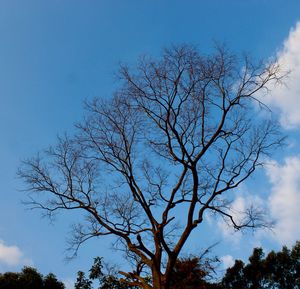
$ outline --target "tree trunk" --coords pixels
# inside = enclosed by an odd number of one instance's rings
[[[162,283],[162,275],[160,271],[161,270],[159,270],[153,266],[152,271],[152,278],[153,288],[158,289],[165,289],[164,285]]]

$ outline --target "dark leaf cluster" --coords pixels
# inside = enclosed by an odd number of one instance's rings
[[[35,268],[29,267],[24,267],[20,273],[12,272],[7,272],[0,275],[0,289],[66,289],[63,283],[57,279],[55,275],[51,273],[45,276],[38,272]]]
[[[222,281],[222,288],[233,289],[267,289],[271,288],[290,289],[300,289],[300,242],[296,242],[295,246],[290,251],[287,247],[283,247],[281,251],[277,252],[272,251],[266,256],[261,248],[254,248],[252,256],[249,257],[249,262],[246,266],[241,260],[236,260],[234,266],[228,269]]]
[[[90,289],[94,288],[95,284],[97,283],[99,289],[137,289],[137,287],[128,285],[127,281],[117,277],[117,273],[113,274],[104,272],[103,260],[99,257],[95,257],[93,265],[89,271],[88,277],[86,277],[85,273],[80,270],[77,274],[77,280],[75,284],[75,289]]]

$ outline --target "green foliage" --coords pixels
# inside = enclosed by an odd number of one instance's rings
[[[234,266],[228,269],[222,281],[223,288],[230,289],[262,289],[266,288],[295,289],[300,289],[300,242],[296,242],[295,246],[290,251],[287,247],[283,247],[281,251],[277,252],[271,251],[266,258],[261,248],[255,248],[252,255],[249,258],[249,264],[245,265],[241,260],[236,260]]]
[[[108,275],[103,278],[101,286],[100,285],[99,289],[133,289],[138,287],[127,285],[129,284],[116,277],[109,275]]]
[[[44,289],[64,289],[65,287],[63,283],[57,280],[56,276],[54,274],[50,273],[44,278]]]
[[[103,271],[102,258],[98,257],[97,256],[94,260],[94,264],[93,265],[89,271],[90,273],[89,277],[93,280],[97,279],[101,280],[102,279],[104,275],[102,271]]]
[[[170,289],[222,289],[218,284],[213,284],[206,281],[206,279],[210,274],[213,269],[212,263],[205,262],[203,265],[200,261],[200,258],[193,258],[179,259],[176,263],[172,277],[171,285]],[[125,280],[117,273],[113,274],[104,273],[103,267],[102,258],[98,257],[94,259],[94,263],[90,270],[89,279],[85,277],[85,273],[81,271],[77,272],[78,278],[74,289],[89,289],[96,288],[92,286],[94,281],[98,281],[99,286],[97,288],[102,289],[138,289],[138,287],[131,285]],[[209,258],[210,262],[214,262],[216,261]],[[151,279],[149,276],[149,284],[151,284]]]
[[[236,260],[234,265],[230,268],[228,268],[221,282],[217,283],[213,283],[209,282],[209,278],[215,267],[213,264],[217,259],[209,259],[203,263],[199,257],[179,259],[175,264],[170,288],[173,289],[271,289],[300,289],[300,242],[296,242],[295,246],[290,251],[287,247],[283,247],[281,251],[277,252],[271,251],[266,257],[262,248],[255,248],[247,264],[240,260]],[[103,271],[102,258],[98,257],[94,259],[94,264],[90,271],[90,280],[99,280],[99,289],[130,289],[137,288],[129,285],[116,275],[106,274]],[[91,289],[91,287],[78,287],[78,289]]]
[[[43,288],[43,278],[41,274],[37,272],[38,271],[34,268],[28,267],[24,267],[20,276],[20,283],[23,288],[24,289],[39,289]]]
[[[20,283],[19,277],[19,273],[7,272],[8,273],[0,274],[0,289],[17,289],[21,288]]]
[[[77,274],[77,280],[75,284],[75,289],[91,289],[92,281],[91,281],[87,278],[85,277],[85,273],[81,271],[80,270]]]
[[[89,277],[90,278],[85,277],[85,273],[81,271],[80,270],[77,274],[77,280],[75,284],[75,289],[91,289],[95,287],[91,287],[96,280],[99,286],[98,289],[137,289],[137,287],[128,285],[126,281],[121,278],[119,278],[117,273],[114,275],[106,273],[104,273],[102,259],[101,257],[98,257],[94,258],[94,259],[94,263],[89,271],[90,272]]]
[[[64,289],[65,287],[62,282],[58,281],[55,275],[51,273],[45,277],[41,274],[34,268],[30,267],[24,267],[20,273],[9,272],[3,273],[5,274],[0,274],[0,289]]]
[[[190,258],[178,260],[174,266],[174,270],[172,275],[171,286],[172,289],[184,289],[203,288],[208,283],[204,280],[208,273],[206,269],[201,267],[199,258]]]

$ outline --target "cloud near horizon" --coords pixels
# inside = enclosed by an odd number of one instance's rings
[[[286,72],[290,72],[288,76],[284,81],[284,84],[271,88],[271,93],[265,96],[264,97],[263,102],[267,104],[271,109],[279,112],[279,117],[282,127],[286,129],[293,129],[300,125],[300,87],[299,83],[300,75],[300,22],[297,22],[295,26],[290,30],[289,34],[282,47],[277,54],[278,62],[280,65],[282,70]]]
[[[16,246],[6,245],[4,241],[0,239],[0,265],[4,266],[13,267],[20,265],[32,265],[32,261],[28,259],[25,258],[23,253],[20,248]]]

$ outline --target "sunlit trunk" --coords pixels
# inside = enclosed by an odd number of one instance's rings
[[[152,278],[153,288],[158,289],[165,289],[165,288],[162,283],[162,275],[160,271],[155,268],[152,268]]]

